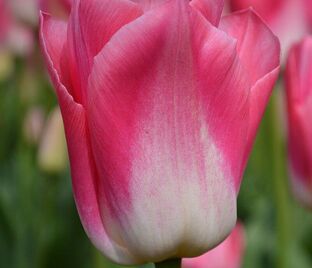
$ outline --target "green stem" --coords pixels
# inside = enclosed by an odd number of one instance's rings
[[[181,268],[181,259],[170,259],[162,262],[156,263],[155,262],[155,267],[158,268]]]
[[[290,242],[290,234],[291,230],[290,225],[290,220],[291,218],[289,214],[290,206],[289,200],[288,185],[285,169],[286,165],[285,154],[285,146],[281,131],[281,127],[280,123],[281,121],[278,108],[278,100],[281,96],[275,92],[272,99],[273,103],[272,111],[271,115],[272,123],[272,136],[273,170],[273,174],[274,191],[276,207],[276,223],[277,245],[277,268],[285,268],[289,266],[288,261]]]

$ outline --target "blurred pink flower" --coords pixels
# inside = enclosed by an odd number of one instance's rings
[[[288,119],[288,146],[292,187],[294,193],[298,200],[307,206],[312,207],[312,125],[311,121],[312,109],[312,36],[307,36],[299,43],[293,46],[290,51],[287,63],[285,76],[287,97]]]
[[[20,55],[28,55],[33,49],[34,44],[32,28],[24,24],[18,20],[14,13],[11,4],[13,3],[8,0],[0,0],[0,51],[4,51],[9,52]]]
[[[236,222],[236,200],[243,174],[256,132],[279,71],[280,44],[274,34],[253,11],[247,10],[221,19],[223,0],[79,0],[73,2],[71,13],[68,21],[58,20],[44,13],[41,17],[40,39],[43,52],[58,98],[64,122],[70,159],[74,194],[81,220],[88,235],[95,245],[113,261],[125,264],[136,264],[161,261],[168,258],[197,256],[214,247],[228,235]]]
[[[310,29],[308,20],[307,15],[307,11],[310,8],[305,5],[310,4],[311,7],[311,0],[228,0],[232,11],[236,11],[250,7],[253,7],[264,19],[279,38],[281,42],[282,48],[282,53],[284,59],[291,45],[300,40]]]
[[[242,224],[237,223],[235,227],[229,237],[218,246],[207,253],[201,256],[194,258],[189,258],[183,259],[182,268],[241,268],[245,247],[245,234],[244,229]]]

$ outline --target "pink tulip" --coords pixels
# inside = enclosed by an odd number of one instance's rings
[[[241,224],[237,223],[236,227],[234,228],[232,232],[227,239],[218,246],[212,250],[205,254],[199,257],[186,259],[183,259],[182,266],[184,268],[239,268],[241,267],[245,246],[245,235],[243,227]]]
[[[220,19],[224,1],[214,0],[153,0],[79,0],[73,2],[73,9],[67,23],[42,14],[40,34],[42,48],[57,94],[63,117],[68,146],[75,199],[82,222],[89,237],[100,250],[113,261],[124,264],[136,264],[161,261],[168,258],[198,256],[221,242],[230,232],[236,221],[236,199],[244,170],[257,128],[279,71],[279,41],[256,14],[248,10]]]
[[[311,123],[312,105],[312,37],[310,36],[305,38],[291,49],[288,59],[286,71],[287,106],[288,108],[288,146],[290,165],[292,188],[297,199],[307,206],[312,207],[312,127]]]
[[[281,42],[283,54],[284,58],[291,45],[299,40],[307,33],[309,29],[309,25],[307,20],[306,13],[307,8],[304,1],[312,1],[310,0],[228,0],[233,11],[239,10],[244,8],[253,7],[264,19],[279,38]]]

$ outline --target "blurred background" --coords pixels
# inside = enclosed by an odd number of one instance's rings
[[[87,268],[120,267],[108,262],[92,245],[86,236],[79,220],[72,196],[70,174],[62,123],[55,95],[52,88],[41,57],[38,41],[38,3],[34,0],[0,0],[0,268],[31,268],[68,267]],[[246,235],[246,248],[243,258],[243,268],[275,267],[312,268],[312,213],[298,204],[293,198],[289,187],[288,178],[284,101],[284,91],[282,78],[276,87],[261,125],[253,151],[246,171],[238,200],[238,217],[245,227]],[[66,7],[57,4],[56,0],[48,7],[60,16],[66,17]]]

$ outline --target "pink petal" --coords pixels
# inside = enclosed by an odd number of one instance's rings
[[[61,75],[60,61],[63,48],[66,41],[67,29],[67,25],[64,21],[52,19],[49,14],[41,13],[41,26],[42,36],[43,36],[47,51],[49,51],[49,58],[51,59],[53,66],[49,66],[57,71],[58,76],[62,76]],[[49,70],[50,72],[53,70]]]
[[[117,0],[113,1],[109,0],[78,0],[73,2],[72,10],[69,21],[68,30],[67,57],[66,68],[70,69],[71,84],[74,90],[73,95],[78,102],[84,104],[87,93],[85,89],[87,84],[88,77],[90,73],[90,69],[93,63],[93,58],[99,51],[110,39],[114,33],[126,24],[141,15],[142,11],[138,6],[131,2],[126,0]]]
[[[108,237],[105,230],[99,213],[98,202],[93,178],[96,177],[94,166],[89,148],[89,139],[87,135],[85,109],[80,105],[75,102],[61,82],[57,68],[60,61],[60,51],[63,46],[66,29],[63,24],[50,18],[48,15],[42,14],[40,18],[40,39],[43,52],[53,82],[55,86],[63,118],[70,160],[74,194],[77,207],[80,217],[87,234],[96,246],[107,256],[116,262],[123,263],[129,263],[133,262],[126,249],[118,245]]]
[[[211,23],[216,26],[218,26],[220,21],[221,16],[224,6],[224,0],[192,0],[190,3],[191,6],[199,10],[206,19]]]
[[[304,0],[235,0],[230,0],[231,8],[235,11],[251,7],[255,9],[278,37],[281,43],[282,49],[282,59],[283,63],[289,49],[294,43],[299,41],[304,35],[304,34],[309,32],[307,18],[305,15],[309,9],[304,7]]]
[[[237,46],[239,57],[248,72],[252,82],[253,86],[250,93],[250,124],[248,133],[248,145],[246,148],[245,159],[247,161],[257,130],[265,109],[267,103],[279,73],[280,45],[278,40],[262,20],[250,9],[248,9],[225,17],[221,19],[220,28],[222,29],[238,41]],[[242,170],[243,173],[244,166]]]
[[[139,4],[143,11],[144,10],[145,12],[150,10],[151,9],[156,8],[165,3],[166,2],[168,2],[168,0],[130,0],[133,2]],[[185,0],[181,0],[183,1]]]
[[[280,52],[280,45],[277,38],[267,26],[252,9],[246,9],[248,10],[241,11],[222,18],[220,28],[222,29],[231,36],[238,40],[238,44],[237,48],[241,60],[249,72],[253,84],[277,67],[279,66]]]
[[[307,19],[308,20],[310,29],[312,28],[312,1],[310,0],[304,0],[306,13]]]
[[[47,49],[49,52],[49,57],[54,65],[48,65],[50,73],[54,71],[53,68],[57,73],[58,77],[61,82],[66,88],[69,94],[76,100],[75,92],[70,82],[68,66],[65,64],[68,64],[66,55],[67,55],[66,45],[67,35],[67,25],[66,21],[54,19],[49,15],[45,13],[41,13],[42,27],[42,33],[45,38],[45,42]],[[58,86],[57,81],[52,81],[56,89]]]
[[[242,159],[241,154],[247,135],[249,82],[238,58],[234,40],[215,28],[197,12],[193,11],[185,1],[171,1],[156,9],[152,9],[144,15],[121,29],[112,38],[95,59],[89,85],[88,121],[94,156],[99,175],[97,183],[99,192],[102,217],[108,232],[117,241],[123,241],[134,256],[143,256],[150,261],[163,259],[170,257],[199,254],[221,241],[228,233],[235,221],[236,215],[236,186],[240,180],[237,176]],[[181,251],[175,252],[178,247]]]
[[[270,22],[274,21],[275,17],[278,16],[280,11],[285,3],[289,1],[290,0],[236,0],[229,0],[230,4],[231,10],[236,11],[237,11],[251,7],[255,9],[265,21],[270,23]],[[297,1],[299,0],[294,0]]]
[[[292,176],[291,177],[293,186],[292,188],[296,197],[305,205],[312,207],[312,170],[311,166],[312,160],[312,129],[311,125],[312,103],[312,94],[311,90],[312,86],[312,37],[307,37],[294,46],[291,50],[288,58],[286,72],[286,88],[287,96],[288,118],[288,144],[289,156],[291,167]]]
[[[227,239],[218,246],[205,254],[201,256],[195,258],[191,258],[183,259],[182,268],[240,268],[242,264],[243,255],[245,250],[245,234],[243,226],[238,222],[232,232]]]

